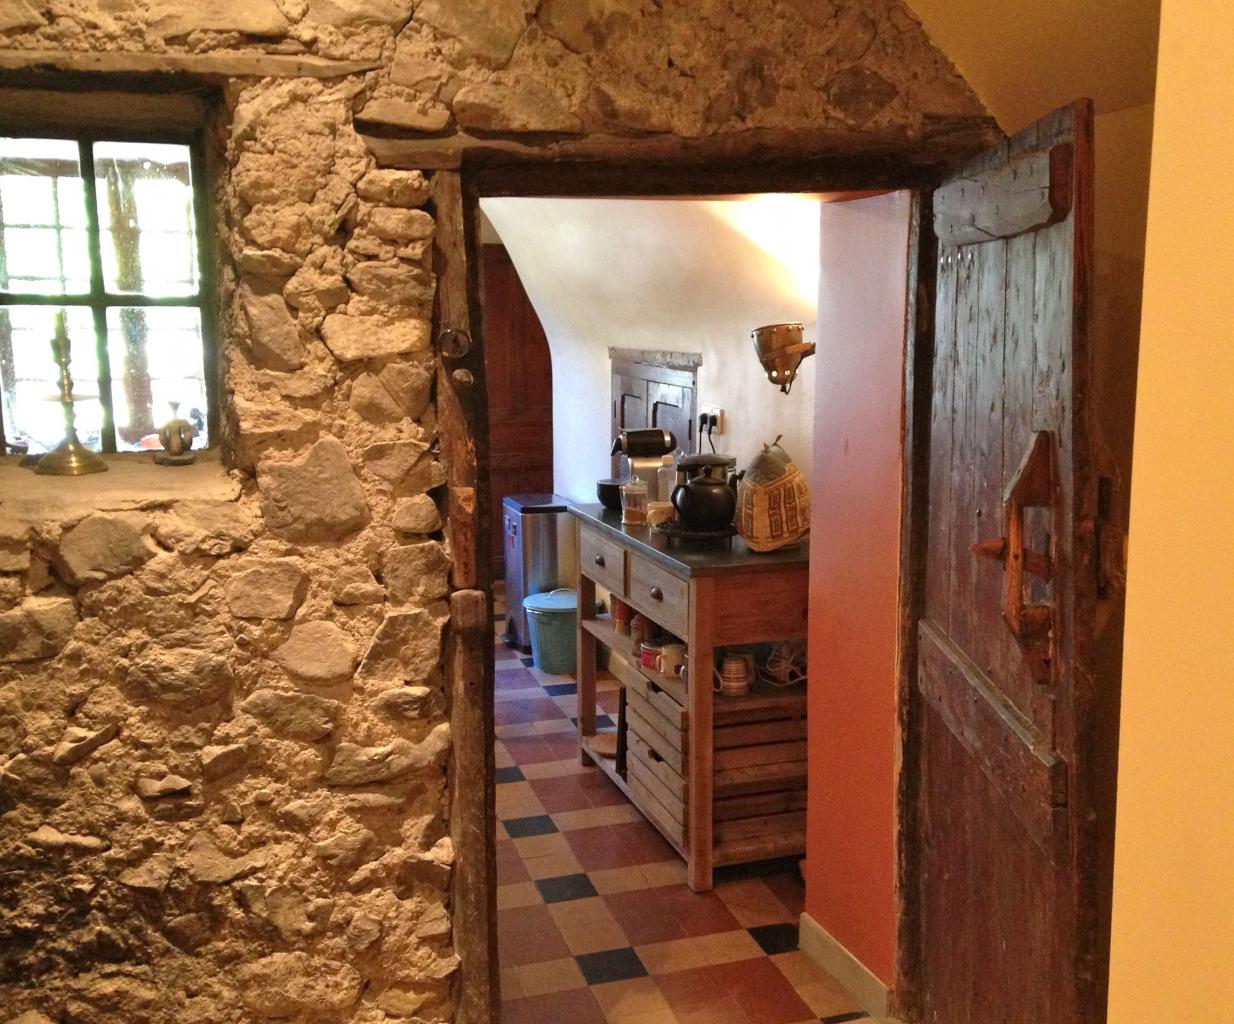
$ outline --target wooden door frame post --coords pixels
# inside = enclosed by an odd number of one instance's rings
[[[434,175],[432,198],[437,225],[434,248],[434,268],[437,278],[435,318],[438,354],[436,388],[440,449],[447,480],[447,537],[452,558],[450,616],[445,653],[452,739],[449,786],[451,835],[455,858],[452,880],[453,944],[461,962],[457,977],[457,1024],[497,1024],[499,1005],[496,899],[494,756],[494,666],[487,489],[478,485],[488,474],[488,425],[482,345],[472,342],[480,327],[475,205],[465,201],[459,172],[441,171]]]

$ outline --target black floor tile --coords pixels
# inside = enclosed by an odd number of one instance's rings
[[[512,783],[526,780],[524,774],[519,766],[509,766],[495,769],[495,784]]]
[[[583,975],[589,986],[648,976],[647,971],[633,948],[628,947],[595,953],[576,956],[575,958]]]
[[[820,1018],[820,1024],[846,1024],[846,1022],[871,1019],[869,1014],[863,1011],[854,1011]]]
[[[511,839],[523,838],[554,833],[559,831],[549,815],[537,815],[502,821]]]
[[[785,923],[759,926],[748,929],[750,934],[768,956],[794,951],[798,948],[798,926],[794,923]]]
[[[554,697],[575,694],[577,693],[577,683],[570,683],[568,684],[552,684],[543,686],[545,692]]]
[[[538,880],[535,883],[545,903],[555,903],[598,896],[598,894],[586,873],[568,875]]]
[[[534,659],[530,657],[522,657],[519,659],[526,668],[532,668],[534,665]]]

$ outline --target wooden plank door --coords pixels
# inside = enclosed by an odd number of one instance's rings
[[[916,721],[907,770],[917,772],[909,914],[915,915],[917,954],[914,1013],[928,1024],[1094,1024],[1103,1019],[1109,886],[1100,849],[1113,820],[1113,791],[1105,784],[1092,659],[1099,581],[1093,550],[1098,487],[1091,452],[1086,314],[1091,242],[1091,107],[1086,102],[1062,109],[966,166],[933,194],[938,257],[924,613],[918,624]]]
[[[482,246],[481,264],[484,317],[485,366],[489,414],[491,527],[494,574],[499,579],[504,571],[502,500],[509,494],[551,493],[553,489],[552,394],[552,370],[550,349],[541,324],[504,246],[488,245]]]

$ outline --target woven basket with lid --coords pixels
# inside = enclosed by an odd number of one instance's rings
[[[810,500],[808,486],[804,476],[792,462],[790,456],[780,445],[778,436],[776,441],[767,446],[754,458],[738,483],[737,528],[749,547],[754,551],[767,552],[797,543],[809,532]]]

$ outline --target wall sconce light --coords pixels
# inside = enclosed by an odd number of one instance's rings
[[[771,383],[778,386],[783,393],[789,393],[800,363],[815,352],[816,344],[803,342],[803,325],[799,323],[783,323],[762,326],[753,330],[751,334],[756,353]]]

